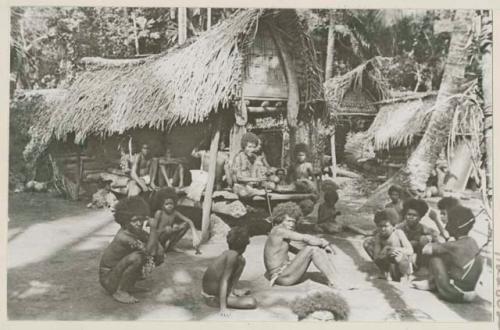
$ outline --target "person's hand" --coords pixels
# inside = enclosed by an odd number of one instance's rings
[[[328,241],[325,239],[320,239],[320,243],[321,241],[320,245],[322,248],[326,248],[330,245],[329,241]]]
[[[152,217],[148,217],[147,221],[149,225],[150,228],[152,229],[156,229],[158,226],[158,220],[156,218]]]
[[[403,258],[403,253],[401,249],[399,248],[393,248],[390,253],[390,256],[394,258],[397,262],[400,262]]]
[[[432,255],[432,243],[428,243],[430,244],[426,244],[422,249],[422,254],[427,255]]]
[[[219,313],[219,315],[225,318],[229,318],[231,315],[230,311],[227,309],[221,309]]]
[[[197,233],[193,232],[193,236],[192,240],[193,248],[197,249],[200,245],[201,244],[201,240]]]

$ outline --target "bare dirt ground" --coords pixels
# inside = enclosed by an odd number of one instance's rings
[[[213,240],[202,247],[202,255],[195,255],[193,250],[189,248],[189,236],[179,243],[184,252],[168,254],[165,263],[156,269],[142,285],[151,288],[150,292],[137,295],[141,302],[134,305],[123,305],[116,302],[100,287],[97,274],[98,264],[101,252],[117,231],[118,225],[114,223],[111,214],[104,210],[87,210],[82,203],[70,202],[43,194],[12,194],[9,201],[8,260],[8,318],[13,320],[219,320],[218,310],[205,305],[200,295],[202,275],[208,264],[226,248],[225,242]],[[358,321],[408,320],[413,321],[490,321],[492,317],[493,279],[490,258],[477,289],[480,298],[472,304],[449,304],[438,299],[433,293],[401,288],[399,284],[371,278],[378,273],[362,248],[362,237],[351,233],[329,238],[338,248],[337,263],[340,278],[360,288],[342,293],[351,309],[349,320]],[[252,238],[245,254],[247,265],[242,276],[241,287],[250,288],[258,301],[258,309],[249,311],[232,311],[231,320],[267,321],[276,320],[298,320],[289,305],[296,298],[318,290],[328,290],[317,271],[311,266],[309,279],[293,287],[271,287],[265,278],[262,252],[266,236],[257,236]],[[372,227],[369,214],[356,213],[353,208],[362,201],[353,188],[345,187],[341,192],[342,201],[339,206],[345,220],[368,229]],[[480,243],[484,240],[484,224],[476,230]]]

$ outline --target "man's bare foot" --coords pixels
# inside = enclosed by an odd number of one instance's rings
[[[135,286],[128,290],[129,293],[142,293],[151,291],[151,289],[149,288],[139,286]]]
[[[232,292],[233,295],[237,297],[242,297],[250,294],[252,292],[248,289],[233,289]]]
[[[116,291],[113,295],[113,298],[117,301],[121,303],[130,304],[137,303],[139,300],[131,295],[127,292],[119,290],[120,291]]]
[[[435,288],[434,287],[429,280],[423,280],[421,281],[415,281],[411,282],[411,287],[415,288],[415,289],[427,291],[431,291]]]

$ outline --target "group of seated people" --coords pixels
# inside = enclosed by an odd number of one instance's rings
[[[429,207],[425,201],[417,199],[400,200],[401,189],[393,186],[390,190],[391,202],[384,209],[375,213],[374,220],[377,229],[373,237],[366,239],[363,245],[367,253],[379,268],[383,279],[406,282],[416,289],[437,291],[440,298],[453,302],[469,302],[475,298],[475,288],[482,270],[483,262],[477,242],[468,235],[475,222],[475,216],[471,210],[461,205],[457,199],[450,197],[442,198],[438,203],[441,219],[433,215],[429,217]],[[177,195],[174,189],[167,189],[162,191],[158,208],[151,213],[151,206],[140,196],[129,197],[118,202],[114,215],[121,228],[102,255],[99,273],[100,283],[118,302],[134,304],[137,300],[132,294],[140,289],[134,285],[164,261],[165,253],[174,250],[174,246],[190,228],[193,233],[193,247],[199,246],[200,242],[192,221],[176,210]],[[265,276],[272,285],[290,286],[300,282],[311,263],[325,276],[327,286],[340,290],[347,289],[349,285],[339,279],[334,262],[335,251],[331,243],[317,234],[336,233],[343,229],[336,219],[335,203],[338,199],[337,186],[324,187],[324,199],[319,207],[315,226],[306,233],[299,225],[311,210],[311,202],[298,204],[293,202],[279,203],[273,210],[271,218],[273,223],[263,250],[263,259],[266,270]],[[257,302],[247,290],[235,290],[236,285],[245,267],[244,252],[250,241],[248,231],[245,225],[231,228],[227,236],[228,249],[215,259],[206,270],[202,279],[202,296],[208,305],[220,308],[221,315],[228,315],[228,308],[247,309],[256,308]],[[429,270],[422,280],[417,281],[412,277],[413,271],[424,268]],[[422,221],[430,221],[436,224],[435,228],[424,225]]]
[[[307,159],[307,145],[299,144],[295,147],[293,163],[288,170],[281,168],[274,168],[270,166],[262,149],[262,142],[257,135],[249,132],[243,135],[241,141],[241,149],[231,160],[223,142],[220,143],[216,161],[215,190],[226,188],[230,189],[240,197],[251,197],[257,195],[265,195],[265,189],[286,192],[317,192],[316,178],[312,165]],[[167,145],[164,156],[160,157],[152,157],[149,144],[143,143],[139,153],[131,156],[122,147],[121,171],[129,177],[127,185],[127,196],[137,196],[142,192],[154,190],[160,187],[173,187],[180,188],[184,187],[186,169],[183,160],[172,157],[170,149]],[[201,160],[201,170],[208,173],[209,154],[208,150],[200,150],[197,146],[190,155]]]
[[[468,302],[474,299],[476,285],[482,272],[483,262],[477,242],[468,235],[475,222],[475,215],[455,198],[443,197],[438,204],[440,216],[423,200],[414,198],[403,200],[403,189],[394,185],[389,190],[390,203],[382,210],[375,213],[374,219],[376,230],[373,237],[367,238],[362,246],[380,270],[382,279],[404,282],[420,290],[435,290],[442,299],[454,302]],[[159,203],[155,210],[142,196],[130,196],[116,203],[114,218],[121,228],[102,255],[99,273],[100,283],[118,302],[133,303],[138,301],[132,294],[140,289],[134,285],[163,262],[166,252],[175,251],[175,244],[191,229],[193,236],[193,247],[198,248],[200,241],[192,221],[176,210],[177,195],[174,189],[161,190]],[[290,202],[279,204],[273,209],[271,217],[273,227],[270,231],[262,253],[266,270],[265,277],[273,284],[287,286],[296,284],[301,281],[311,262],[325,276],[328,286],[343,290],[346,285],[340,283],[334,267],[334,249],[330,242],[319,236],[323,234],[337,234],[345,228],[337,219],[338,186],[333,183],[321,185],[322,199],[317,209],[317,214],[311,215],[316,199],[307,199],[299,203]],[[228,308],[251,309],[257,306],[255,298],[249,295],[248,290],[236,290],[235,287],[245,267],[244,251],[249,243],[249,235],[246,227],[233,227],[227,235],[228,250],[215,259],[207,269],[202,280],[202,296],[209,305],[218,307],[223,315],[228,315]],[[233,189],[241,196],[251,195],[253,190],[266,189],[274,173],[278,178],[274,187],[287,184],[285,171],[270,172],[265,157],[260,150],[258,137],[251,133],[243,135],[241,145],[242,149],[230,163],[227,159],[217,165],[226,166],[230,164]],[[148,146],[143,144],[143,149],[133,163],[131,176],[139,189],[148,189],[147,176],[154,177],[150,164],[156,162],[159,170],[163,173],[162,166],[169,164],[169,156],[154,160],[148,156]],[[305,187],[316,186],[312,165],[306,161],[306,148],[298,147],[295,153],[296,161],[289,172],[294,180],[293,184]],[[418,282],[413,275],[424,269],[428,270]],[[166,184],[170,186],[179,182],[171,181],[168,172],[165,176]],[[227,170],[221,172],[228,176]]]
[[[458,199],[451,197],[445,197],[440,199],[437,206],[440,212],[440,217],[432,211],[424,200],[418,199],[409,199],[403,202],[401,188],[394,186],[389,191],[391,202],[381,211],[375,213],[374,220],[377,228],[374,237],[366,239],[363,245],[365,250],[381,271],[382,278],[390,280],[406,282],[416,289],[437,291],[439,297],[445,300],[453,302],[470,302],[476,297],[475,289],[482,271],[483,261],[478,244],[473,238],[468,235],[475,223],[475,216],[471,209],[461,205]],[[425,274],[421,280],[409,281],[420,272]]]

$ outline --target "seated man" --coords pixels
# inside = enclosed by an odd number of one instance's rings
[[[405,234],[399,229],[395,229],[393,222],[398,218],[398,214],[394,209],[388,208],[376,213],[374,219],[377,229],[375,236],[369,239],[363,244],[366,252],[384,274],[383,278],[390,280],[399,281],[403,278],[405,281],[409,281],[409,277],[412,272],[412,261],[413,249]]]
[[[423,218],[428,212],[429,208],[425,201],[417,199],[410,199],[405,202],[403,208],[404,222],[398,224],[396,228],[403,231],[410,242],[416,255],[416,260],[414,265],[417,267],[424,266],[426,262],[422,256],[422,247],[431,242],[437,242],[440,238],[438,231],[423,224],[421,222]]]
[[[422,253],[430,257],[430,270],[431,278],[428,280],[413,282],[413,286],[418,289],[427,290],[437,290],[439,297],[450,302],[469,302],[475,299],[476,295],[474,291],[482,271],[483,266],[483,262],[477,242],[471,237],[467,235],[473,227],[475,222],[475,218],[473,212],[468,208],[458,205],[448,211],[448,222],[445,228],[454,240],[443,243],[430,243],[424,247]]]
[[[448,214],[449,210],[457,206],[461,205],[459,200],[453,197],[444,197],[438,201],[437,206],[439,210],[440,215],[440,219],[436,219],[436,223],[442,236],[447,240],[451,237],[447,231],[446,232],[445,226],[448,221]]]
[[[221,190],[223,186],[223,180],[225,175],[229,185],[233,184],[225,172],[227,163],[229,158],[229,154],[226,150],[225,143],[221,138],[217,155],[216,164],[215,186],[215,190]],[[201,169],[206,172],[208,172],[209,168],[210,155],[209,150],[199,150],[197,146],[193,150],[191,154],[192,157],[201,159]]]
[[[156,230],[156,224],[154,219],[148,218],[150,214],[150,210],[146,202],[139,195],[121,200],[116,206],[114,217],[116,222],[120,224],[121,228],[112,241],[104,251],[99,264],[99,279],[100,283],[115,300],[122,303],[135,303],[139,301],[130,294],[137,290],[134,285],[141,277],[143,268],[146,264],[147,256],[151,257],[155,255],[158,247],[158,236]],[[151,229],[149,235],[142,230],[143,224],[147,218],[150,223]]]
[[[241,197],[250,197],[256,195],[261,195],[266,194],[264,190],[258,189],[265,186],[266,177],[262,175],[262,171],[257,171],[258,163],[256,165],[257,156],[255,153],[260,140],[254,133],[245,133],[241,140],[241,146],[242,150],[234,157],[232,164],[232,172],[234,176],[235,182],[232,190]]]
[[[240,227],[233,227],[227,235],[228,250],[225,251],[211,263],[205,272],[202,281],[203,290],[202,294],[209,305],[220,308],[220,314],[223,316],[230,316],[226,308],[245,309],[256,309],[256,301],[253,297],[246,295],[246,291],[240,292],[234,289],[244,269],[246,262],[242,255],[249,243],[249,237],[246,228]]]
[[[343,228],[342,224],[337,222],[336,219],[339,214],[335,207],[335,205],[339,198],[337,191],[332,189],[324,191],[324,202],[319,205],[318,212],[317,230],[324,233],[333,234],[341,232]]]
[[[184,167],[181,159],[173,158],[170,148],[167,146],[165,150],[165,154],[164,157],[160,157],[158,161],[159,169],[160,169],[159,182],[160,187],[166,186],[169,187],[176,187],[180,188],[184,187]]]
[[[136,155],[134,159],[132,164],[132,168],[130,174],[132,180],[129,181],[128,188],[128,196],[138,196],[141,192],[145,192],[156,188],[153,180],[156,175],[157,166],[157,162],[151,156],[148,144],[143,144],[140,153]]]
[[[328,241],[311,235],[297,233],[295,230],[295,225],[298,218],[302,215],[299,206],[292,202],[288,202],[277,205],[274,209],[272,215],[274,225],[269,234],[264,249],[264,262],[266,269],[266,278],[271,281],[271,285],[276,284],[284,286],[290,286],[298,283],[306,272],[311,262],[327,277],[329,287],[336,288],[336,283],[335,268],[331,258],[333,251]],[[305,248],[299,249],[290,244],[291,241],[299,241],[306,244]],[[297,255],[291,260],[288,253],[290,252]]]

